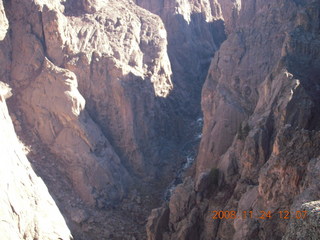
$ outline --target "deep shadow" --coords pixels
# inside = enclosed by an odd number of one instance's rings
[[[285,63],[288,67],[289,72],[293,74],[293,79],[299,79],[300,86],[294,91],[299,91],[298,93],[293,95],[293,98],[288,105],[288,114],[286,117],[286,122],[292,124],[294,128],[312,130],[320,130],[319,120],[320,122],[320,104],[319,106],[320,98],[320,49],[319,38],[320,26],[317,26],[320,17],[320,13],[319,15],[314,15],[313,28],[307,30],[301,29],[293,33],[293,41],[290,42],[291,49],[285,59],[284,58]],[[306,42],[301,36],[309,36],[310,41]]]
[[[206,22],[203,14],[200,13],[191,15],[191,21],[188,23],[182,15],[178,15],[168,16],[165,23],[168,36],[168,53],[172,69],[172,79],[174,88],[167,98],[158,98],[157,100],[161,106],[162,111],[167,112],[167,119],[159,119],[160,124],[159,128],[164,130],[165,138],[175,138],[172,140],[182,143],[187,141],[190,136],[190,124],[202,115],[201,108],[201,95],[202,87],[206,78],[210,64],[215,53],[226,38],[224,26],[224,22],[220,20],[212,22]]]
[[[71,16],[78,17],[85,14],[86,13],[84,9],[82,1],[78,0],[66,0],[65,2],[61,2],[62,6],[63,4],[65,8],[64,11],[64,15],[67,16]]]

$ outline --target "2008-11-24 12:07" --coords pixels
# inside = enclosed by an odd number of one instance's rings
[[[212,211],[213,215],[212,214],[212,219],[216,220],[221,219],[219,220],[226,219],[242,219],[253,218],[265,220],[271,219],[275,217],[286,220],[289,219],[293,218],[300,219],[305,219],[307,216],[307,211],[296,211],[292,212],[285,210],[284,211],[280,211],[272,213],[270,212],[272,211],[260,211],[259,213],[255,213],[252,211],[244,211],[240,212],[232,211]]]

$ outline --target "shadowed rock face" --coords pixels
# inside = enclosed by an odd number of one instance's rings
[[[168,52],[173,72],[172,81],[173,79],[174,88],[170,96],[170,100],[175,107],[184,118],[193,117],[200,114],[200,101],[201,89],[214,53],[225,39],[223,16],[223,12],[220,5],[217,1],[186,1],[164,0],[160,1],[156,0],[137,0],[136,3],[140,6],[160,16],[164,23],[168,34]],[[230,6],[230,10],[231,12],[234,6]]]
[[[292,227],[287,231],[287,222],[279,218],[279,211],[290,210],[294,212],[305,208],[301,204],[319,199],[319,190],[315,185],[319,150],[319,127],[316,123],[319,119],[319,79],[318,74],[320,54],[318,50],[319,38],[319,3],[315,1],[242,1],[241,8],[236,26],[232,30],[213,59],[202,93],[202,107],[204,115],[204,128],[196,164],[196,175],[193,181],[189,179],[176,189],[167,207],[170,214],[167,220],[167,226],[162,220],[161,229],[168,229],[162,233],[163,239],[280,239],[286,234],[286,238],[300,235],[292,231]],[[227,220],[213,220],[212,210],[236,211],[240,213],[253,210],[254,218]],[[260,211],[270,211],[274,218],[265,220],[259,219]],[[210,173],[217,173],[218,183],[210,182]],[[301,222],[296,225],[300,229],[305,229]],[[157,219],[151,217],[148,226]],[[189,238],[195,231],[198,235],[194,238]],[[200,185],[209,185],[204,190]],[[184,189],[189,189],[187,196]],[[156,239],[153,234],[149,239]]]
[[[211,58],[225,37],[221,14],[218,3],[212,5],[207,1],[200,4],[191,2],[184,4],[179,8],[182,12],[164,11],[161,17],[166,20],[164,25],[159,17],[139,7],[130,1],[33,1],[15,0],[6,2],[5,9],[10,25],[10,33],[1,44],[1,78],[12,86],[14,95],[10,103],[11,114],[19,133],[32,148],[31,160],[38,172],[44,177],[59,200],[60,206],[70,221],[72,226],[80,237],[88,239],[88,235],[96,234],[98,226],[84,230],[88,221],[102,222],[115,226],[118,222],[108,222],[95,216],[89,219],[85,210],[92,211],[111,207],[123,200],[137,184],[147,196],[149,190],[160,195],[166,182],[170,180],[173,165],[178,165],[181,160],[179,145],[187,138],[189,123],[199,114],[200,90]],[[165,26],[169,27],[169,48],[171,63],[167,53],[167,33]],[[95,237],[108,236],[109,228],[101,230]],[[143,182],[154,184],[159,190],[147,185],[147,190],[140,186]],[[7,21],[1,21],[1,29],[3,33],[8,26]],[[165,9],[174,7],[172,1]],[[85,237],[80,231],[90,232]],[[174,66],[175,72],[172,76],[171,65]],[[128,204],[122,208],[134,209]],[[71,192],[80,197],[75,200]],[[59,184],[53,183],[59,177]],[[1,4],[0,12],[5,13]],[[133,194],[132,199],[140,199]],[[71,182],[72,192],[68,187]]]

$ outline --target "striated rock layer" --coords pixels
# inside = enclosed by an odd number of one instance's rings
[[[320,67],[319,36],[319,18],[320,6],[317,1],[249,1],[244,0],[241,4],[241,9],[236,26],[232,30],[213,59],[202,93],[202,107],[204,115],[204,128],[196,164],[196,174],[193,179],[187,178],[182,185],[178,186],[168,205],[158,210],[149,218],[148,226],[160,226],[162,231],[148,229],[149,239],[279,239],[300,236],[308,237],[304,226],[294,223],[288,228],[288,220],[281,218],[279,211],[291,211],[293,219],[296,212],[307,209],[303,203],[319,200],[318,175],[320,133],[318,125],[319,119],[319,71]],[[215,216],[211,211],[236,211],[240,217],[235,219],[211,219]],[[313,225],[318,219],[311,209],[307,222]],[[261,211],[269,212],[273,218],[261,219]],[[252,211],[253,217],[241,218],[244,212]],[[292,230],[293,225],[305,232],[298,233]],[[317,233],[312,229],[309,236],[314,237]]]

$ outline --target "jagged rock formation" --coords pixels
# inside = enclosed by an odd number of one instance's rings
[[[1,208],[0,213],[1,219],[0,223],[1,239],[61,239],[66,240],[73,239],[64,219],[54,201],[50,195],[47,188],[42,180],[34,172],[23,150],[23,145],[18,139],[14,130],[12,122],[9,115],[5,99],[11,96],[11,89],[4,83],[0,81],[0,147],[1,163],[0,172],[1,180],[0,189],[2,194],[0,198]]]
[[[131,180],[127,170],[134,176],[155,176],[153,165],[158,159],[156,146],[160,145],[156,131],[161,114],[157,112],[160,108],[156,103],[156,97],[167,97],[172,87],[170,79],[171,70],[166,51],[166,33],[159,18],[129,2],[123,1],[110,1],[103,6],[94,1],[84,1],[77,4],[71,1],[63,2],[58,1],[42,2],[10,1],[6,7],[12,31],[9,48],[12,57],[10,73],[10,81],[17,93],[15,101],[22,113],[22,120],[36,131],[43,143],[49,146],[51,152],[55,154],[80,195],[90,205],[107,206],[122,199],[125,191],[125,187]]]
[[[166,0],[136,0],[135,2],[140,6],[160,16],[164,23],[168,34],[168,52],[173,71],[173,78],[174,88],[171,97],[177,113],[182,115],[183,119],[200,114],[200,99],[201,89],[207,73],[213,55],[225,38],[223,20],[223,13],[231,12],[234,7],[229,0],[226,1],[228,6],[223,8],[227,12],[222,12],[220,4],[216,1],[210,1],[206,0],[198,2],[190,0],[186,1]]]
[[[0,54],[0,79],[13,87],[13,96],[8,103],[17,134],[31,147],[28,155],[33,167],[46,182],[58,205],[68,221],[76,239],[146,239],[143,231],[146,213],[151,207],[158,206],[161,193],[174,174],[174,168],[182,162],[181,152],[190,133],[188,127],[200,114],[199,106],[202,83],[206,79],[202,92],[202,108],[205,122],[195,169],[175,191],[169,202],[152,212],[147,225],[147,239],[283,239],[317,236],[318,217],[315,213],[316,203],[305,204],[319,199],[319,102],[320,37],[319,2],[312,0],[225,0],[203,1],[109,0],[58,0],[42,1],[10,0],[0,4]],[[63,219],[41,180],[37,179],[20,148],[10,121],[4,100],[10,95],[5,84],[0,85],[0,127],[6,135],[0,135],[0,150],[5,157],[2,163],[10,167],[10,174],[0,186],[4,193],[1,199],[4,206],[1,216],[12,228],[0,225],[10,238],[69,239],[70,233]],[[311,212],[307,218],[310,228],[292,219],[288,228],[288,222],[275,215],[284,210],[298,211],[304,209]],[[244,219],[212,220],[213,210],[252,211],[254,217]],[[259,218],[260,211],[270,211],[274,218],[265,220]],[[45,218],[44,209],[52,209],[52,217]],[[18,208],[20,200],[32,209]],[[7,176],[8,171],[3,170],[0,177]],[[16,198],[12,198],[13,192],[20,192]],[[40,197],[38,189],[45,191]],[[227,32],[228,38],[221,46]],[[26,184],[32,186],[27,192]],[[292,228],[302,229],[299,233]]]
[[[319,119],[319,58],[319,15],[320,7],[318,1],[242,1],[241,8],[237,23],[213,59],[202,93],[202,107],[204,114],[204,122],[203,135],[196,164],[196,175],[194,180],[187,179],[174,193],[167,208],[170,213],[166,220],[161,222],[162,233],[157,235],[149,234],[149,239],[281,239],[286,232],[288,221],[280,218],[279,211],[288,210],[294,212],[302,209],[302,204],[319,199],[319,190],[315,183],[318,178],[317,170],[319,151],[319,128],[317,123]],[[241,214],[244,211],[252,211],[254,217],[244,219],[212,220],[214,210],[219,211],[235,211]],[[264,220],[259,218],[260,211],[269,211],[274,217]],[[159,219],[153,216],[149,220],[148,226],[152,226]],[[299,236],[299,233],[287,233],[287,236]]]
[[[123,228],[128,223],[147,215],[148,207],[155,206],[153,202],[157,195],[143,199],[145,210],[137,207],[141,202],[138,192],[128,195],[137,185],[145,192],[149,191],[140,186],[144,180],[154,182],[163,188],[163,183],[158,183],[153,180],[163,173],[169,180],[170,174],[166,174],[161,171],[164,158],[171,153],[168,149],[176,147],[168,143],[164,152],[159,146],[167,140],[159,129],[164,129],[166,123],[161,122],[166,109],[157,99],[166,97],[172,88],[171,77],[171,69],[166,50],[166,32],[160,18],[130,2],[124,1],[109,1],[103,4],[97,1],[33,1],[16,0],[5,2],[5,9],[10,25],[10,32],[1,44],[1,79],[12,86],[14,94],[10,103],[11,114],[18,132],[31,147],[31,160],[41,176],[50,184],[49,188],[56,196],[60,207],[68,219],[78,239],[100,239],[105,237],[126,239],[131,228],[116,230],[121,222]],[[103,211],[119,203],[127,196],[119,211],[113,210],[119,217]],[[6,21],[2,21],[1,30],[6,28]],[[132,219],[127,216],[134,212]],[[134,203],[130,203],[128,199],[133,199]]]
[[[47,188],[42,180],[35,173],[26,157],[25,147],[17,138],[6,104],[6,99],[12,96],[11,89],[7,84],[0,82],[0,149],[1,163],[0,172],[1,182],[0,186],[1,194],[0,200],[1,206],[0,215],[1,219],[0,224],[1,239],[61,239],[66,240],[73,239],[64,219],[54,201],[50,195]],[[5,14],[2,1],[0,1],[0,41],[5,38],[8,27],[8,21]]]

